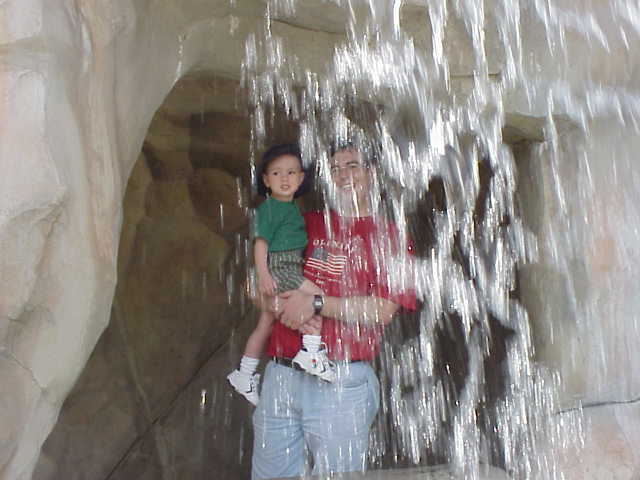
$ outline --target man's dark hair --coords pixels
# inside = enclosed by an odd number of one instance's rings
[[[270,189],[265,185],[262,177],[271,162],[282,156],[289,155],[296,157],[299,161],[300,167],[305,174],[303,182],[295,193],[293,198],[297,198],[311,189],[313,179],[310,173],[313,169],[304,169],[302,162],[300,149],[297,144],[289,143],[275,145],[271,147],[263,153],[260,163],[256,170],[256,183],[258,194],[265,197],[268,195]]]
[[[340,151],[351,150],[358,151],[365,166],[377,166],[380,153],[380,146],[372,142],[366,141],[360,142],[356,142],[352,140],[346,140],[342,141],[332,141],[330,147],[330,158]]]

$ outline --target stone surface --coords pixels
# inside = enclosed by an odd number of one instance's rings
[[[155,112],[178,79],[194,70],[239,79],[246,40],[251,33],[263,34],[266,3],[258,0],[174,1],[129,0],[69,2],[62,0],[5,0],[0,3],[0,287],[0,357],[2,412],[0,475],[8,479],[29,479],[41,446],[53,426],[62,403],[79,376],[109,320],[118,269],[116,260],[125,187]],[[572,203],[568,218],[555,217],[553,177],[541,186],[543,204],[531,203],[538,224],[579,226],[561,240],[543,231],[537,288],[531,305],[540,315],[534,331],[540,360],[561,370],[567,386],[566,402],[577,396],[592,400],[638,397],[638,378],[633,369],[618,365],[637,365],[637,276],[638,257],[632,246],[638,235],[624,225],[637,225],[634,177],[637,132],[631,119],[619,127],[617,104],[632,108],[640,79],[638,50],[624,46],[638,41],[631,28],[621,35],[621,25],[633,25],[633,10],[625,23],[609,2],[549,2],[541,11],[535,8],[523,10],[524,74],[534,79],[530,88],[505,91],[502,106],[507,113],[543,118],[573,113],[580,122],[591,114],[603,116],[602,122],[584,122],[589,144],[584,153],[599,169],[596,178],[599,196],[590,210],[588,195],[576,188],[571,190],[580,201]],[[285,39],[285,54],[313,72],[323,73],[335,46],[345,39],[346,3],[317,1],[303,2],[295,12],[282,1],[271,25],[272,32]],[[212,232],[215,226],[196,221],[199,209],[191,207],[187,219],[158,220],[156,216],[142,218],[140,197],[147,197],[146,179],[141,183],[137,214],[128,219],[136,224],[135,236],[169,234],[180,226],[194,234],[192,248],[212,248],[223,244]],[[453,20],[445,32],[453,73],[464,76],[474,72],[468,34]],[[487,28],[486,52],[491,72],[502,73],[506,60],[493,28]],[[604,224],[606,207],[621,190],[619,229],[612,233],[590,227]],[[164,178],[183,182],[192,170],[180,163],[180,152],[163,163]],[[601,301],[598,311],[564,310],[563,287],[568,286],[571,298]],[[580,159],[569,145],[562,148],[565,178],[576,178]],[[142,248],[129,238],[121,250],[128,263],[141,262]],[[197,297],[202,278],[179,283],[179,298]],[[405,16],[407,29],[424,27],[424,12],[418,9]],[[187,256],[193,268],[215,268],[218,258]],[[162,190],[160,198],[184,198],[189,191],[182,182],[179,189]],[[603,448],[610,437],[592,432],[593,452]],[[551,265],[559,258],[567,263],[568,278],[561,278]],[[632,471],[627,439],[619,464]],[[184,124],[169,117],[166,132],[186,130]],[[55,471],[57,457],[43,455],[45,471]],[[137,362],[154,361],[160,353],[140,352]],[[599,265],[602,274],[592,277],[585,274],[585,265]],[[485,12],[498,11],[505,2],[485,2]],[[571,110],[583,96],[587,98],[582,116]],[[600,239],[614,251],[607,260],[598,247]],[[356,15],[365,15],[367,1],[354,2]],[[153,300],[161,297],[153,285],[142,294]],[[131,408],[127,401],[113,409],[115,417]],[[552,281],[561,287],[547,297],[543,291]],[[153,390],[152,397],[161,402],[172,395]],[[545,34],[556,28],[563,34],[549,42]],[[415,37],[429,51],[430,34]],[[169,333],[150,337],[148,345],[162,349],[156,342]],[[133,431],[128,420],[116,420],[123,431]],[[155,318],[145,318],[147,328],[159,328]],[[199,362],[187,359],[181,375]],[[200,115],[202,107],[189,107],[188,114]],[[606,427],[613,420],[606,416],[599,425]],[[173,235],[172,248],[179,250],[179,241]],[[160,469],[145,475],[158,479]],[[154,140],[161,145],[171,133]],[[171,254],[158,254],[171,264]],[[593,32],[587,39],[580,29]],[[556,56],[549,49],[564,49]],[[567,87],[575,95],[568,100]]]
[[[3,294],[0,298],[0,318],[18,319],[23,312],[34,290],[38,275],[37,267],[41,260],[53,224],[59,215],[65,192],[60,172],[50,155],[49,148],[44,137],[46,127],[43,107],[45,100],[45,79],[36,71],[17,69],[5,69],[1,71],[4,93],[0,110],[6,118],[14,118],[12,122],[3,121],[3,127],[0,132],[0,168],[4,173],[1,178],[2,206],[0,210],[0,245],[4,254],[0,260],[0,267],[3,273],[0,280],[0,284]]]
[[[589,407],[585,409],[586,428],[584,449],[580,454],[566,457],[560,464],[563,473],[568,480],[594,480],[601,479],[632,480],[637,478],[640,473],[640,462],[637,446],[640,439],[640,429],[638,420],[640,419],[640,404],[636,402],[627,404],[612,404]]]
[[[238,176],[248,179],[248,172],[247,165],[250,153],[249,142],[251,133],[248,118],[237,115],[231,115],[223,112],[209,112],[203,115],[195,114],[191,116],[191,140],[190,153],[194,166],[202,168],[221,168]]]
[[[67,478],[71,479],[94,478],[106,478],[115,464],[140,432],[144,432],[150,423],[136,387],[134,375],[118,325],[113,323],[104,332],[75,387],[67,398],[53,433],[41,454],[34,478]]]
[[[2,465],[7,465],[18,453],[17,440],[24,438],[25,426],[28,422],[27,418],[35,408],[40,392],[39,388],[27,370],[16,362],[3,357],[0,361],[0,370],[3,381],[3,394],[0,403],[1,415],[0,446],[2,454],[0,458]],[[4,467],[0,471],[3,475],[8,471]]]
[[[38,34],[42,27],[42,16],[43,10],[41,2],[37,0],[6,0],[0,4],[0,23],[6,26],[0,34],[0,45],[7,44],[32,37]]]
[[[113,304],[110,324],[100,339],[81,376],[64,404],[56,427],[45,444],[34,478],[46,479],[65,478],[106,478],[125,456],[124,468],[134,468],[138,457],[130,452],[133,445],[140,445],[146,474],[155,463],[148,461],[147,455],[159,462],[160,471],[183,467],[172,464],[173,452],[187,447],[183,442],[166,446],[165,419],[192,380],[193,376],[212,355],[229,363],[229,356],[217,352],[226,341],[241,315],[227,304],[228,295],[223,273],[230,249],[226,241],[207,227],[210,222],[220,226],[219,207],[205,217],[198,216],[191,200],[189,177],[193,170],[186,152],[172,159],[171,176],[165,168],[156,177],[148,167],[149,155],[141,155],[133,171],[125,196],[123,229],[119,262],[119,282]],[[223,187],[227,183],[236,186],[234,177],[219,169],[211,182],[200,185],[200,195],[229,203]],[[241,211],[235,211],[233,219],[240,226],[248,224]],[[203,455],[200,461],[202,465],[212,466]],[[40,327],[36,331],[44,335],[48,331]],[[174,420],[181,425],[183,416]],[[186,450],[181,455],[188,456],[191,450]],[[172,155],[164,150],[163,158]]]
[[[121,236],[118,251],[118,263],[120,270],[129,265],[131,254],[133,249],[139,222],[146,216],[146,202],[147,190],[153,181],[152,177],[146,162],[146,157],[141,153],[130,175],[124,199],[124,203],[127,207],[123,209],[123,223]]]
[[[112,473],[114,479],[142,478],[152,480],[171,471],[183,478],[213,478],[242,479],[250,477],[251,427],[251,415],[254,407],[234,394],[228,386],[225,376],[235,365],[246,337],[253,325],[253,318],[238,325],[240,336],[220,349],[201,369],[166,412],[152,427],[146,436],[133,444],[122,461]]]
[[[190,190],[194,203],[195,208],[210,228],[219,233],[237,232],[248,227],[248,217],[246,213],[246,208],[242,208],[242,183],[239,179],[220,169],[203,169],[198,170],[191,179]]]
[[[563,132],[558,143],[565,160],[559,169],[567,188],[564,206],[560,205],[553,189],[558,188],[553,166],[553,153],[542,147],[533,148],[522,155],[520,199],[525,220],[537,236],[539,244],[539,260],[523,269],[523,282],[531,287],[524,289],[523,299],[532,319],[537,359],[562,373],[563,381],[563,400],[567,407],[575,405],[576,398],[591,401],[626,401],[637,398],[640,392],[640,378],[619,365],[636,365],[640,360],[640,352],[635,346],[638,333],[637,312],[637,273],[628,266],[634,264],[639,255],[634,225],[636,221],[634,173],[618,178],[611,177],[608,146],[614,144],[620,167],[630,173],[629,162],[639,146],[637,137],[622,137],[618,128],[612,125],[598,125],[598,139],[588,138],[575,129]],[[591,161],[587,171],[574,155],[579,148],[584,148]],[[600,197],[588,194],[570,195],[571,191],[578,192],[591,180]],[[569,211],[569,216],[562,215],[561,210]]]

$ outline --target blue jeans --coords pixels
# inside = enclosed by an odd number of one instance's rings
[[[369,431],[379,406],[379,383],[370,365],[365,363],[338,364],[338,380],[332,385],[313,376],[270,361],[265,372],[259,403],[253,416],[254,436],[252,480],[294,477],[309,473],[309,452],[313,463],[313,474],[325,475],[337,472],[365,471]]]

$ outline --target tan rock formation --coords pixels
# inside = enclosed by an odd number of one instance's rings
[[[212,231],[212,225],[221,226],[219,204],[228,205],[232,215],[228,222],[238,229],[247,226],[246,214],[238,206],[237,192],[239,184],[234,177],[222,170],[204,169],[194,173],[187,151],[164,150],[153,160],[143,154],[139,158],[130,178],[124,202],[124,220],[119,257],[119,280],[113,304],[110,322],[63,407],[55,428],[44,447],[34,478],[105,478],[125,458],[123,469],[128,472],[133,450],[152,448],[147,454],[164,469],[173,467],[167,464],[183,443],[173,443],[174,434],[167,432],[166,416],[203,364],[227,343],[231,331],[242,318],[238,308],[229,307],[225,268],[231,249],[226,240]],[[191,177],[203,171],[198,191],[205,201],[213,198],[217,206],[201,217],[192,203]],[[221,367],[218,378],[229,369],[229,353],[217,353]],[[148,139],[158,139],[157,122],[153,121]],[[196,402],[192,407],[196,413],[187,412],[188,416],[203,414]],[[143,471],[150,475],[150,461],[145,459]],[[204,455],[198,465],[212,467]],[[228,436],[241,439],[239,430]],[[183,142],[183,150],[189,149],[189,142]],[[234,465],[230,472],[237,472],[240,466]]]
[[[153,116],[177,80],[194,70],[239,79],[247,38],[254,33],[259,39],[266,32],[264,0],[177,1],[125,0],[3,0],[0,9],[0,478],[24,480],[30,478],[42,444],[54,425],[63,402],[78,379],[109,321],[118,274],[117,260],[125,189]],[[126,219],[136,226],[121,248],[135,282],[117,287],[126,300],[114,307],[137,317],[146,330],[133,323],[110,322],[121,331],[106,333],[105,343],[116,333],[141,349],[96,364],[95,382],[105,377],[105,362],[113,361],[115,370],[137,377],[137,381],[106,380],[113,392],[126,391],[114,406],[98,389],[89,388],[89,395],[111,412],[110,420],[97,420],[93,428],[138,433],[129,415],[148,396],[145,421],[152,421],[175,391],[158,391],[147,365],[169,361],[162,355],[172,347],[158,342],[212,335],[212,322],[200,311],[180,308],[186,298],[202,305],[204,311],[216,308],[213,280],[229,247],[225,239],[211,231],[227,233],[240,226],[198,220],[200,213],[212,207],[199,185],[217,184],[197,175],[195,205],[188,201],[194,165],[186,166],[184,152],[169,155],[170,147],[158,149],[178,129],[183,135],[187,125],[169,118],[166,131],[150,143],[162,160],[159,177],[176,185],[153,187],[147,174],[140,171],[134,210]],[[600,115],[608,122],[619,121],[616,105],[632,105],[638,82],[638,53],[624,46],[638,37],[622,35],[610,4],[585,3],[575,7],[565,2],[547,2],[554,10],[526,10],[521,19],[522,44],[535,79],[529,90],[506,91],[501,105],[504,112],[546,118],[567,113],[594,86],[603,87],[585,102],[581,125],[590,135],[585,155],[606,174],[612,159],[611,145],[621,145],[616,158],[632,158],[638,150],[605,125],[590,121],[589,114]],[[346,3],[352,3],[357,16],[364,15],[368,1],[328,2],[319,0],[299,3],[294,12],[283,1],[269,23],[271,33],[284,40],[287,58],[295,58],[302,69],[323,74],[336,46],[345,40]],[[558,366],[569,379],[577,377],[575,394],[587,398],[603,394],[606,374],[615,374],[621,389],[637,396],[637,375],[605,363],[595,377],[575,355],[562,355],[580,348],[578,342],[550,335],[540,358]],[[474,69],[470,37],[459,22],[450,22],[444,32],[452,74],[465,77],[451,82],[463,94],[468,91]],[[636,359],[625,344],[632,304],[625,303],[608,318],[614,318],[604,358]],[[505,74],[505,52],[500,49],[499,31],[484,28],[488,73]],[[405,16],[405,24],[430,56],[434,32],[421,21],[425,11],[418,9]],[[182,379],[207,353],[196,346],[175,368]],[[142,198],[160,198],[172,213],[165,218],[151,207],[151,215],[142,216]],[[550,94],[570,88],[574,94],[566,104],[552,103]],[[193,93],[189,113],[197,115],[208,101]],[[541,318],[542,325],[563,321],[569,332],[575,332],[573,319]],[[140,313],[139,303],[143,297],[159,306],[151,312]],[[562,42],[547,42],[546,32],[562,29]],[[589,342],[586,357],[595,362],[601,352]],[[630,138],[638,135],[630,120],[620,131]],[[210,168],[223,168],[236,178],[241,175],[230,168],[235,159]],[[485,12],[497,10],[509,2],[485,2]],[[193,320],[193,330],[179,328],[177,317]],[[56,457],[44,458],[45,469],[55,471]],[[547,204],[542,204],[543,219],[555,221]],[[587,38],[572,22],[577,18],[591,35]],[[547,259],[553,258],[555,243],[547,243]],[[563,159],[581,160],[569,148]],[[190,267],[185,270],[174,263],[178,256]],[[573,220],[582,218],[578,208],[568,213]],[[617,272],[628,280],[631,274],[619,265]],[[189,233],[187,241],[176,234],[178,227]],[[624,187],[633,190],[633,181],[622,177]],[[580,234],[588,235],[589,224],[580,224]],[[580,269],[567,270],[569,276],[581,276]],[[561,56],[549,54],[551,49],[563,48]],[[589,317],[586,327],[594,327],[596,319]],[[94,378],[87,370],[86,379],[93,386]],[[94,355],[109,357],[100,347]],[[166,246],[160,245],[159,236],[166,235]],[[627,204],[626,218],[635,219]],[[624,287],[634,295],[633,283]],[[547,189],[544,202],[553,197]],[[153,275],[141,268],[150,265]],[[566,301],[553,295],[554,303]],[[611,285],[606,293],[616,295]]]

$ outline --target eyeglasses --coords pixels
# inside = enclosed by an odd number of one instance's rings
[[[359,161],[348,161],[342,166],[335,164],[330,167],[330,171],[331,175],[337,175],[343,172],[354,172],[360,169],[368,168],[368,166],[364,164]]]

